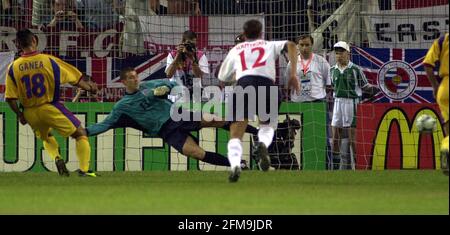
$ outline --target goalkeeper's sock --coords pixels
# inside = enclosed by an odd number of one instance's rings
[[[232,138],[234,139],[230,139],[228,143],[228,158],[230,165],[232,169],[235,167],[240,167],[242,152],[242,146],[241,141],[237,138]]]
[[[58,148],[59,148],[59,146],[54,136],[50,136],[46,139],[48,140],[44,140],[43,143],[44,148],[48,153],[50,157],[54,160],[56,159],[56,157],[60,156]]]
[[[81,136],[77,138],[76,143],[76,153],[79,161],[80,169],[81,171],[86,172],[89,170],[90,152],[90,145],[86,136]]]
[[[253,135],[257,135],[258,131],[258,129],[250,125],[247,125],[247,127],[245,131],[245,132]],[[231,122],[226,122],[224,126],[221,128],[229,131],[230,129]]]
[[[224,156],[217,153],[211,152],[206,152],[204,159],[202,161],[210,164],[222,166],[230,166],[230,164],[227,158]]]
[[[264,145],[268,148],[272,142],[274,135],[274,128],[268,125],[260,125],[260,128],[258,132],[258,138],[260,142],[264,143]]]

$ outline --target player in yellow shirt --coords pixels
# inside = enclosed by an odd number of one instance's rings
[[[449,68],[449,34],[447,33],[438,39],[434,41],[432,45],[428,51],[425,58],[423,62],[426,73],[429,80],[433,88],[433,93],[441,111],[442,116],[444,123],[444,133],[445,137],[441,144],[442,159],[441,164],[443,170],[448,176],[449,139]],[[436,78],[433,71],[437,61],[440,63],[439,70],[439,75],[443,80],[439,83]]]
[[[37,137],[43,140],[44,148],[55,161],[59,174],[63,176],[69,176],[69,172],[66,167],[64,161],[60,156],[58,149],[58,144],[55,138],[51,133],[52,128],[58,131],[62,136],[67,137],[72,136],[76,141],[76,152],[80,165],[78,172],[79,176],[90,176],[95,177],[96,173],[89,171],[90,151],[90,147],[86,133],[80,122],[63,104],[59,102],[60,94],[60,85],[68,83],[94,93],[98,91],[95,83],[90,83],[83,81],[81,72],[71,65],[53,56],[39,53],[37,50],[38,41],[36,36],[28,29],[24,29],[17,32],[17,41],[23,52],[21,56],[14,61],[8,68],[6,78],[6,89],[5,98],[11,108],[16,114],[19,120],[22,125],[29,124],[35,133]],[[22,110],[18,107],[17,99],[23,108]]]

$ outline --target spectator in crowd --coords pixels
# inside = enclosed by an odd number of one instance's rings
[[[207,74],[209,74],[209,65],[208,60],[205,54],[201,51],[196,49],[197,38],[197,34],[190,30],[183,32],[182,40],[181,44],[178,45],[176,50],[170,52],[167,58],[167,66],[165,71],[168,78],[173,81],[177,81],[179,85],[183,85],[189,89],[191,95],[194,86],[201,87],[201,79]],[[172,97],[172,102],[179,98]]]
[[[84,27],[81,22],[77,9],[75,0],[33,0],[32,21],[32,25],[37,26],[40,28],[51,27],[56,27],[67,30],[72,30],[83,29]]]
[[[167,13],[167,8],[165,8],[162,4],[161,6],[160,0],[148,0],[148,7],[150,14],[148,15],[159,15]]]
[[[300,32],[302,34],[308,32],[307,17],[306,15],[307,7],[306,1],[272,1],[268,2],[266,1],[265,5],[262,6],[262,10],[266,13],[265,21],[267,22],[266,28],[269,35],[273,40],[290,40],[295,41],[296,37]]]
[[[315,30],[317,28],[331,16],[334,12],[343,2],[343,0],[337,0],[333,1],[325,0],[308,0],[307,2],[308,10],[307,12],[309,21],[310,29],[311,32]]]
[[[119,15],[119,17],[123,17],[125,16],[126,2],[125,0],[113,0],[112,5],[113,7],[113,11]]]
[[[239,10],[240,0],[199,0],[199,7],[201,10],[201,14],[204,15],[214,15],[233,14],[238,14]]]
[[[121,7],[123,8],[124,1],[112,0],[77,0],[77,5],[79,9],[83,9],[81,10],[83,17],[83,22],[86,28],[93,30],[101,30],[111,28],[115,26],[119,21],[119,15],[116,10],[122,11]]]
[[[67,29],[82,29],[84,28],[82,24],[77,15],[76,10],[75,4],[73,0],[53,0],[51,5],[53,12],[53,17],[46,27],[55,27]]]
[[[297,42],[297,46],[300,52],[298,56],[297,73],[299,81],[301,84],[301,93],[298,95],[294,92],[290,94],[290,100],[296,102],[306,102],[310,101],[314,102],[319,101],[324,101],[327,94],[327,90],[331,92],[330,66],[326,59],[319,55],[312,52],[312,48],[314,43],[312,36],[308,34],[305,34],[298,37]],[[290,61],[287,67],[286,78],[288,78],[290,73]]]
[[[48,23],[52,20],[52,3],[51,5],[52,0],[33,0],[32,13],[32,24],[33,26],[37,26],[40,28],[45,28]]]
[[[0,0],[0,25],[9,25],[13,23],[14,22],[21,21],[23,16],[24,16],[24,1],[22,0]]]
[[[168,8],[167,13],[170,15],[200,15],[201,11],[199,5],[198,0],[169,0],[168,3]]]
[[[339,7],[344,1],[342,0],[328,1],[330,0],[308,0],[307,4],[308,6],[307,15],[307,19],[309,23],[309,28],[310,32],[312,32],[328,19]],[[332,30],[337,26],[337,22],[333,21],[322,33],[323,39],[324,37],[322,48],[324,49],[333,50],[332,46],[337,40],[337,36],[332,34]]]
[[[159,0],[129,0],[125,2],[124,17],[124,26],[123,35],[121,44],[122,46],[122,51],[135,54],[144,54],[146,51],[144,44],[144,38],[147,33],[142,27],[141,22],[140,16],[153,16],[163,14],[167,12],[167,9],[161,5]]]

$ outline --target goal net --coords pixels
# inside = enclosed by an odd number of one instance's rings
[[[287,54],[277,60],[276,79],[281,100],[277,132],[269,149],[273,169],[308,170],[341,169],[436,169],[440,168],[439,147],[443,135],[441,121],[432,134],[421,134],[414,128],[416,117],[426,113],[440,120],[440,113],[422,65],[423,58],[433,42],[448,32],[448,1],[436,0],[425,1],[413,0],[311,0],[305,1],[281,0],[139,0],[3,0],[0,7],[0,134],[0,172],[21,171],[56,171],[56,167],[29,126],[20,125],[15,115],[4,101],[5,79],[9,63],[21,55],[15,40],[16,30],[28,27],[38,36],[39,51],[57,56],[70,63],[89,76],[99,85],[100,91],[95,97],[83,91],[75,103],[76,88],[66,85],[61,88],[61,100],[86,127],[101,121],[110,113],[115,102],[125,95],[125,89],[119,79],[120,69],[127,67],[135,67],[141,82],[157,79],[166,78],[167,59],[182,41],[183,32],[190,30],[196,32],[198,56],[207,58],[203,69],[201,103],[211,102],[211,92],[217,88],[222,92],[217,101],[223,109],[232,88],[222,85],[217,78],[220,65],[242,30],[243,24],[250,19],[257,19],[263,23],[265,40],[290,40],[298,43],[301,35],[311,36],[311,50],[320,60],[312,60],[312,64],[300,57],[298,68],[304,95],[310,99],[294,98],[287,90]],[[96,171],[189,170],[224,170],[228,169],[185,157],[160,139],[131,128],[118,128],[90,138],[91,152],[91,168]],[[353,136],[347,127],[340,132],[339,163],[333,165],[332,123],[335,94],[327,90],[336,84],[330,73],[322,72],[326,68],[335,66],[338,62],[333,47],[338,41],[346,41],[350,47],[349,60],[361,70],[368,83],[377,88],[375,93],[361,93],[354,111]],[[226,156],[229,132],[223,129],[205,128],[194,134],[203,149]],[[61,153],[70,171],[78,168],[74,140],[62,138],[56,134]],[[246,133],[243,140],[243,158],[253,170],[258,168],[252,157],[253,137]],[[305,53],[299,43],[298,54]],[[257,122],[249,123],[257,128]],[[349,145],[353,138],[355,145]]]

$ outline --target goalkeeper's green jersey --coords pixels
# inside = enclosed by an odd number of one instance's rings
[[[170,110],[173,103],[166,98],[154,96],[153,92],[155,88],[162,86],[167,86],[170,88],[176,87],[177,83],[165,79],[159,79],[146,82],[140,84],[139,90],[131,94],[126,93],[124,97],[115,104],[110,114],[101,122],[87,127],[86,129],[88,136],[92,136],[100,134],[114,128],[129,127],[143,131],[144,133],[152,136],[156,136],[162,126],[170,117]]]

